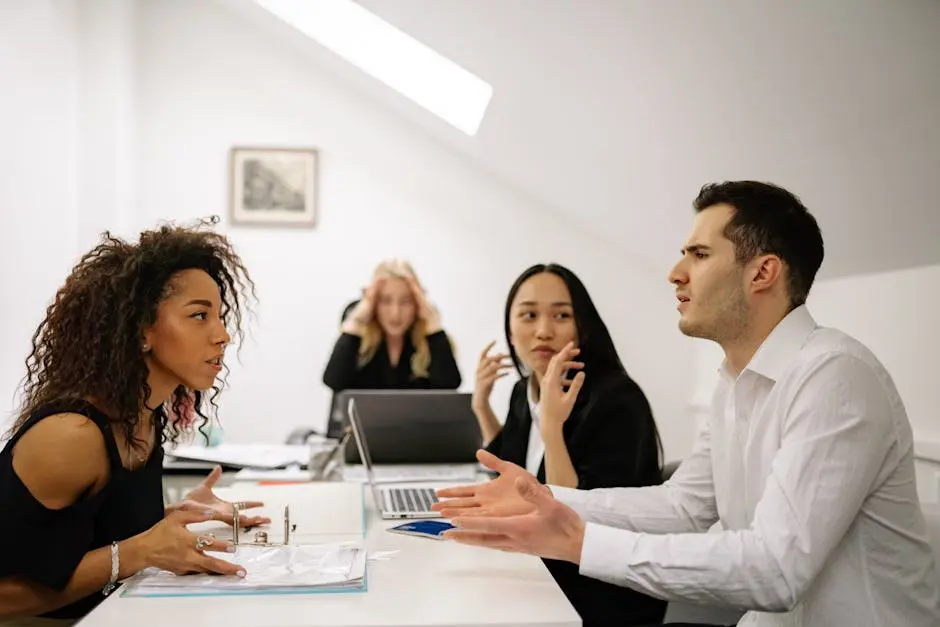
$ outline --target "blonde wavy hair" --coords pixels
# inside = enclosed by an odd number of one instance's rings
[[[428,378],[431,358],[427,335],[426,321],[419,317],[417,311],[417,299],[415,299],[416,317],[410,333],[410,339],[416,350],[411,359],[411,370],[416,378]],[[407,261],[399,259],[390,259],[380,263],[374,271],[372,280],[393,278],[407,281],[409,279],[413,280],[419,289],[423,289],[421,284],[411,265]],[[383,338],[384,333],[377,320],[377,316],[373,315],[371,320],[364,330],[358,353],[358,366],[361,368],[373,358]],[[378,308],[378,301],[373,305]]]

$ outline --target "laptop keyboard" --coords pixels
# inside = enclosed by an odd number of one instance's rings
[[[395,488],[388,490],[389,497],[394,510],[405,512],[425,512],[430,511],[431,504],[435,503],[438,500],[434,490],[430,488]]]

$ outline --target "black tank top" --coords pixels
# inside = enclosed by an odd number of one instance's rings
[[[131,471],[124,468],[107,416],[85,400],[70,399],[48,404],[33,413],[0,452],[0,538],[4,538],[3,558],[0,562],[0,577],[22,577],[57,590],[63,589],[87,552],[136,535],[150,528],[164,517],[162,478],[163,449],[158,438],[149,459],[141,468]],[[51,511],[33,497],[13,470],[12,449],[22,434],[42,419],[60,413],[80,414],[92,420],[103,434],[109,461],[110,479],[99,493],[82,495],[73,505]],[[76,618],[84,616],[104,598],[101,592],[97,591],[67,606],[43,615],[52,618]],[[160,434],[164,423],[161,409],[154,414],[155,433]]]

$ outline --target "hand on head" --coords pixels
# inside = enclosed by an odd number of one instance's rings
[[[383,278],[375,278],[368,287],[363,289],[363,295],[353,308],[347,315],[342,325],[342,330],[348,333],[361,334],[365,328],[375,317],[376,308],[380,294]]]
[[[375,315],[375,311],[380,295],[383,278],[375,278],[369,286],[363,290],[363,296],[349,315],[349,319],[361,325],[367,325],[372,321]]]

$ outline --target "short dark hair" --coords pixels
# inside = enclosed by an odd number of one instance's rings
[[[737,262],[744,264],[760,254],[775,254],[786,264],[788,272],[788,289],[792,309],[805,303],[824,256],[823,238],[816,220],[796,195],[774,184],[754,181],[728,181],[703,185],[693,204],[697,213],[717,204],[727,204],[735,210],[723,234],[734,244]]]

